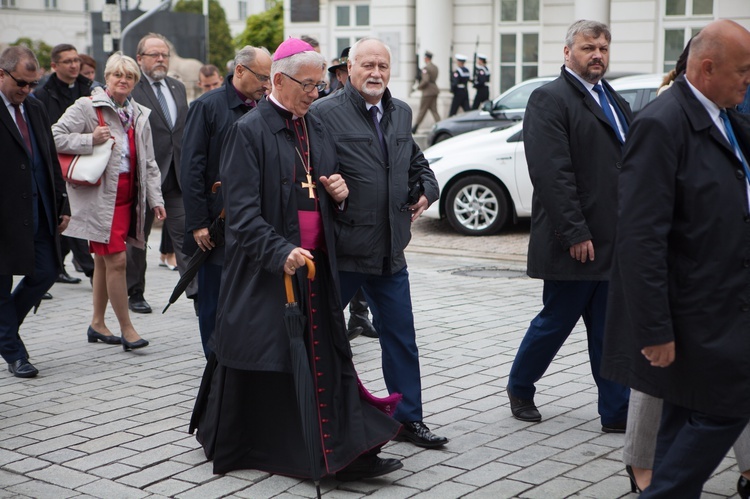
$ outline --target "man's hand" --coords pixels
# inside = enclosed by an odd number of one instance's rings
[[[641,352],[648,361],[650,362],[651,366],[660,367],[667,367],[673,363],[675,359],[675,342],[674,341],[664,344],[656,345],[643,348]]]
[[[202,228],[193,230],[193,236],[199,248],[204,252],[215,247],[215,243],[210,239],[208,228]]]
[[[66,215],[62,215],[60,218],[60,224],[58,225],[58,229],[59,233],[61,233],[66,229],[68,225],[70,220],[70,216]]]
[[[329,177],[321,176],[319,180],[329,194],[338,205],[348,197],[349,191],[345,181],[340,174],[334,174]]]
[[[300,247],[296,247],[288,256],[284,265],[284,272],[290,275],[294,275],[299,268],[305,266],[305,261],[304,257],[306,257],[313,261],[313,255],[307,250]]]
[[[588,260],[594,261],[595,257],[594,247],[591,240],[587,240],[576,244],[570,247],[569,251],[571,257],[583,263],[584,263]]]
[[[416,221],[420,216],[428,207],[429,203],[425,195],[421,195],[417,203],[409,206],[408,208],[410,213],[411,218],[411,222]]]

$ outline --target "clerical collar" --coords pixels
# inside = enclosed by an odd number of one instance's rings
[[[283,111],[284,111],[289,114],[290,117],[294,120],[301,118],[300,116],[295,115],[284,106],[277,100],[273,94],[268,95],[268,100],[278,108]]]
[[[254,100],[245,96],[237,87],[232,84],[231,85],[232,87],[236,93],[238,97],[243,103],[244,104],[249,107],[255,107],[258,103]]]

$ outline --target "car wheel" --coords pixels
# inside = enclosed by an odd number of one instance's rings
[[[495,181],[486,176],[472,175],[459,180],[448,190],[445,200],[445,212],[450,225],[458,232],[467,235],[479,236],[492,234],[498,232],[507,222],[510,217],[510,209],[507,196],[503,188]]]
[[[436,144],[438,143],[449,139],[452,138],[452,135],[448,133],[439,133],[441,134],[437,135],[432,145]]]

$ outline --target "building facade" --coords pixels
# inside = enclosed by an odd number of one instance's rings
[[[35,40],[41,40],[52,46],[61,43],[71,43],[84,53],[92,52],[92,33],[91,12],[101,12],[106,0],[0,0],[0,46],[5,46],[16,41],[19,37],[26,37]],[[267,4],[267,0],[218,0],[225,12],[232,36],[236,36],[244,30],[247,16],[265,11]],[[143,11],[147,11],[159,5],[160,0],[119,0],[120,9],[127,10],[138,8]]]
[[[592,19],[608,23],[612,32],[610,72],[654,73],[671,69],[689,38],[712,20],[723,18],[732,19],[750,29],[750,0],[285,0],[285,34],[290,35],[308,34],[319,39],[322,51],[330,59],[338,56],[341,48],[364,36],[374,36],[384,39],[394,53],[391,89],[398,98],[414,100],[416,92],[412,89],[417,66],[426,50],[434,52],[433,62],[440,68],[439,87],[449,89],[449,66],[451,54],[460,53],[467,55],[469,68],[474,52],[486,54],[492,74],[491,93],[493,97],[515,84],[532,77],[558,74],[563,61],[563,45],[567,27],[577,19]],[[450,94],[446,91],[441,93],[447,100]]]

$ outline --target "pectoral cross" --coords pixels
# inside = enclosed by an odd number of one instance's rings
[[[310,173],[306,174],[306,182],[301,182],[301,186],[308,189],[309,198],[311,199],[315,199],[314,191],[317,187],[316,186],[313,182]]]

